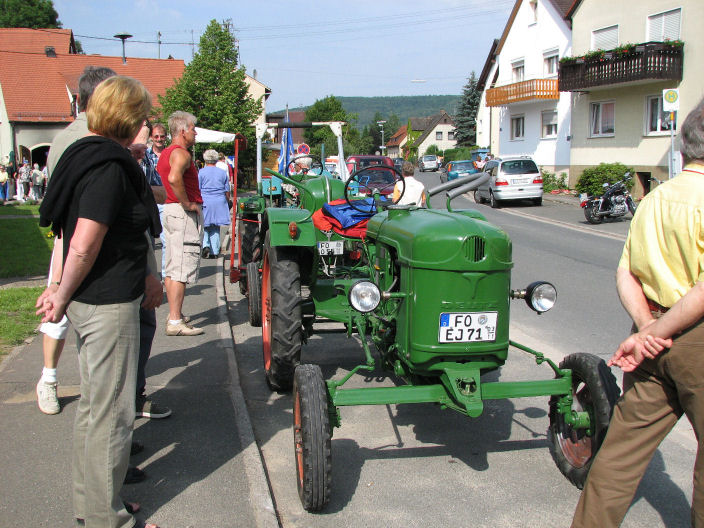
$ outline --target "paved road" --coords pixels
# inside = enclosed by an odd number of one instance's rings
[[[320,515],[304,512],[296,494],[290,394],[270,393],[264,381],[261,358],[261,332],[247,323],[247,304],[235,285],[227,287],[230,315],[243,388],[259,447],[263,456],[280,522],[284,527],[363,526],[488,526],[562,527],[567,526],[579,492],[561,476],[551,460],[545,433],[548,424],[546,397],[490,402],[481,418],[472,420],[432,405],[398,405],[342,408],[342,426],[333,436],[333,496],[330,504]],[[605,285],[596,290],[612,291],[603,304],[620,309],[608,277],[612,277],[622,242],[547,224],[503,210],[480,209],[492,221],[497,221],[514,239],[515,285],[539,278],[565,277],[556,281],[565,315],[551,319],[549,313],[539,317],[518,304],[513,308],[511,337],[527,344],[548,342],[547,352],[557,360],[585,339],[600,341],[614,327],[621,335],[608,337],[615,343],[626,333],[627,316],[615,322],[603,321],[603,314],[594,314],[603,327],[591,328],[581,318],[586,303],[568,301],[575,291],[598,307],[589,292],[597,275]],[[688,525],[688,500],[691,493],[691,469],[696,449],[691,433],[678,429],[656,454],[623,527]],[[320,364],[326,379],[339,379],[364,358],[357,340],[333,333],[316,334],[303,349],[302,361]],[[544,367],[537,367],[527,355],[512,349],[508,364],[500,371],[501,380],[538,379],[552,377]],[[380,373],[352,377],[349,386],[360,387],[391,385],[396,381]],[[341,327],[328,323],[323,327],[329,331]],[[568,215],[567,211],[555,209],[555,214]],[[431,172],[420,177],[438,178]]]

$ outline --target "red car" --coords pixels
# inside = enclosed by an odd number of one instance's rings
[[[375,165],[381,165],[388,166],[392,168],[394,167],[394,162],[390,157],[377,155],[351,155],[346,160],[346,165],[350,175],[356,170]]]

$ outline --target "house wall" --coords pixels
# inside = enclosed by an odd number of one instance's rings
[[[245,75],[245,80],[248,85],[248,91],[253,100],[260,100],[262,105],[262,111],[253,124],[264,123],[266,122],[266,96],[265,98],[266,91],[266,87],[261,83],[248,75]]]
[[[9,154],[12,150],[12,131],[4,101],[4,98],[1,84],[0,86],[0,163],[5,164],[9,162]]]
[[[558,100],[535,99],[494,108],[493,113],[497,114],[498,127],[498,144],[491,144],[492,153],[500,156],[517,155],[531,155],[538,165],[549,171],[569,172],[570,154],[570,145],[569,141],[571,121],[570,93],[561,93]],[[530,2],[523,1],[500,51],[497,62],[499,73],[496,86],[513,85],[513,63],[522,60],[524,68],[524,80],[557,78],[557,73],[547,74],[544,67],[545,54],[554,50],[561,57],[571,54],[571,33],[566,22],[549,1],[539,0],[535,14]],[[558,127],[556,137],[541,138],[542,122],[542,111],[552,110],[557,112]],[[524,138],[511,140],[511,117],[524,116]]]
[[[456,140],[448,140],[448,132],[454,132],[455,126],[450,123],[446,124],[439,124],[435,126],[418,148],[418,155],[419,157],[425,154],[426,150],[432,145],[436,145],[442,151],[456,147]],[[442,140],[436,140],[436,132],[442,132]]]
[[[701,22],[704,18],[704,3],[700,0],[642,0],[636,3],[601,0],[583,0],[573,17],[573,55],[580,55],[590,50],[592,30],[617,24],[619,28],[619,44],[647,42],[647,16],[681,7],[680,39],[684,42],[684,70],[682,83],[671,81],[643,81],[636,84],[620,84],[601,89],[590,89],[588,93],[573,93],[572,98],[572,146],[570,163],[573,169],[570,180],[574,183],[585,168],[603,162],[620,162],[661,179],[667,179],[670,144],[670,135],[647,136],[645,132],[646,96],[661,94],[663,89],[679,88],[680,109],[676,118],[677,127],[704,96],[704,70],[700,67],[704,60],[704,35],[701,30]],[[613,137],[590,138],[590,102],[614,100],[615,120],[615,133]],[[639,180],[634,191],[637,197],[644,193]]]

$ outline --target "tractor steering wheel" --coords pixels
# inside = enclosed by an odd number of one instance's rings
[[[290,160],[288,165],[285,167],[284,174],[287,177],[297,181],[301,181],[306,174],[299,174],[291,175],[288,168],[298,160],[304,158],[309,158],[312,160],[311,169],[320,167],[322,175],[324,168],[324,166],[320,157],[317,157],[310,154],[302,154],[296,156]]]
[[[352,173],[345,185],[344,194],[346,202],[354,209],[359,212],[376,214],[384,205],[391,205],[390,199],[386,200],[379,200],[377,196],[386,194],[391,195],[396,184],[400,182],[401,186],[399,200],[404,194],[406,189],[405,180],[401,174],[396,168],[385,165],[373,165],[367,167],[361,168]],[[352,197],[362,195],[372,198],[372,204],[358,198],[355,199]],[[384,181],[383,174],[390,172],[393,174],[393,181]],[[375,178],[375,171],[380,173],[379,178]],[[355,201],[359,204],[355,206]]]

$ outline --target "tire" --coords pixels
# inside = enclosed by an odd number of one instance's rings
[[[241,255],[240,262],[244,268],[250,262],[254,261],[259,262],[261,258],[262,245],[259,230],[258,215],[247,214],[242,216],[239,220],[238,224],[239,250]],[[241,280],[239,284],[241,293],[247,295],[247,281]]]
[[[297,485],[299,497],[305,510],[310,511],[319,511],[328,503],[331,493],[332,454],[331,449],[331,434],[328,411],[328,395],[320,368],[316,365],[304,364],[296,367],[293,388],[293,414],[294,450],[296,461]]]
[[[635,215],[636,209],[636,205],[632,197],[628,195],[627,200],[627,204],[629,212],[630,210],[631,215]]]
[[[248,294],[248,305],[249,321],[251,326],[256,327],[262,326],[261,281],[259,275],[259,267],[257,262],[249,262],[246,267],[247,272],[246,279]]]
[[[475,190],[473,194],[474,199],[475,203],[479,204],[483,204],[484,202],[484,201],[480,194],[478,190]]]
[[[587,221],[591,224],[598,224],[602,223],[603,219],[601,216],[595,213],[593,204],[587,204],[584,209],[584,214]]]
[[[291,247],[270,247],[270,236],[267,232],[264,248],[261,288],[263,355],[264,367],[267,383],[272,391],[289,391],[293,383],[294,371],[299,362],[302,344],[302,320],[300,286],[300,268]]]
[[[620,394],[614,375],[603,360],[592,354],[579,353],[566,356],[560,364],[560,368],[572,369],[573,402],[572,409],[579,411],[585,410],[589,412],[592,419],[592,434],[587,436],[584,430],[576,430],[566,424],[557,409],[558,396],[550,397],[550,403],[548,437],[550,441],[550,449],[552,457],[561,473],[578,488],[582,489],[595,456],[604,440],[615,404]]]
[[[542,206],[542,201],[543,201],[542,197],[537,198],[533,199],[533,204],[536,206]]]
[[[497,209],[495,208],[500,208],[500,206],[499,201],[495,199],[493,192],[490,192],[490,199],[489,197],[490,205],[491,207]]]

